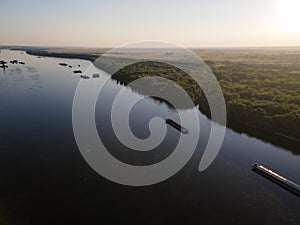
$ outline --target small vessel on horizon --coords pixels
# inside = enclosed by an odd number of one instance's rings
[[[0,68],[3,68],[4,69],[9,67],[6,65],[0,65]]]
[[[79,76],[83,79],[89,79],[89,76],[83,75]]]
[[[60,66],[68,66],[68,64],[66,63],[59,63]]]
[[[18,64],[18,60],[11,60],[10,63],[13,64]]]
[[[5,70],[5,68],[8,68],[7,64],[6,66],[7,62],[2,60],[0,62],[0,68],[1,68]]]
[[[82,71],[80,70],[74,70],[73,73],[77,74],[78,73],[82,73]]]

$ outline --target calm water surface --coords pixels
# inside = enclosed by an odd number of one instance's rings
[[[72,102],[76,87],[80,79],[78,75],[73,74],[73,69],[87,69],[92,63],[82,60],[49,58],[32,56],[17,51],[1,50],[0,60],[11,60],[16,59],[24,61],[27,65],[15,65],[8,63],[8,68],[0,73],[0,224],[85,224],[243,224],[300,224],[300,199],[251,171],[251,163],[256,162],[261,163],[300,184],[300,157],[287,150],[227,129],[225,139],[218,157],[206,171],[199,173],[197,168],[209,135],[210,121],[199,112],[201,134],[195,154],[186,166],[176,175],[164,182],[146,187],[127,187],[106,180],[91,169],[82,157],[74,139],[72,127]],[[147,165],[164,159],[171,153],[177,143],[179,135],[177,131],[168,126],[167,136],[161,145],[152,151],[145,153],[134,151],[123,146],[115,137],[109,120],[111,104],[115,96],[123,86],[118,84],[114,80],[110,80],[98,100],[95,117],[99,134],[112,155],[122,161],[136,165]],[[146,138],[149,134],[148,123],[154,116],[178,118],[177,113],[165,104],[149,98],[145,98],[133,107],[130,117],[130,123],[133,133],[140,138]],[[99,70],[100,78],[91,79],[85,82],[103,82],[108,75]],[[128,88],[125,93],[129,99],[137,94]],[[59,66],[58,62],[68,62],[73,68]],[[194,124],[190,120],[190,130]]]

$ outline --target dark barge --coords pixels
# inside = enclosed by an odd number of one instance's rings
[[[74,70],[73,73],[78,74],[78,73],[82,73],[82,71],[80,70]]]
[[[0,68],[4,69],[9,67],[6,65],[0,65]]]
[[[18,60],[13,60],[9,62],[12,64],[18,64]]]
[[[284,188],[289,191],[295,194],[300,197],[300,186],[297,184],[280,175],[265,167],[257,163],[254,163],[252,166],[253,171],[254,171],[260,174],[268,179]]]
[[[189,132],[189,130],[188,129],[183,127],[179,124],[172,120],[172,119],[169,118],[165,120],[167,124],[171,125],[173,127],[179,131],[184,134],[188,134]]]
[[[68,64],[66,63],[59,63],[60,66],[68,66]]]
[[[2,60],[0,62],[0,68],[3,68],[5,71],[5,68],[9,67],[5,64],[7,64],[7,62]]]
[[[89,79],[89,76],[83,75],[79,76],[83,79]]]

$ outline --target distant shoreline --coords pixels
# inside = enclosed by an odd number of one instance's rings
[[[64,58],[75,59],[79,59],[88,60],[92,62],[97,58],[99,58],[91,55],[78,54],[60,53],[49,53],[45,51],[38,52],[28,50],[30,51],[26,51],[27,54],[38,56],[49,57]]]
[[[244,123],[242,123],[239,121],[228,120],[227,127],[239,133],[244,133],[251,136],[259,139],[263,141],[266,141],[277,146],[285,148],[289,150],[294,154],[299,155],[300,151],[298,146],[300,145],[300,140],[294,137],[279,133],[261,129],[261,128]],[[88,60],[92,62],[96,60],[101,55],[71,53],[59,53],[49,52],[45,49],[37,48],[33,49],[29,47],[27,48],[17,47],[15,48],[9,48],[12,50],[17,50],[24,51],[28,54],[36,56],[61,58],[78,59]],[[205,112],[200,109],[201,112],[207,116]]]

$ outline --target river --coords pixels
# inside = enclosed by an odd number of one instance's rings
[[[300,157],[287,150],[226,128],[225,138],[217,158],[207,170],[199,172],[197,168],[207,142],[211,122],[199,112],[201,133],[196,150],[192,158],[182,170],[168,180],[151,186],[139,187],[124,186],[110,181],[97,174],[86,162],[79,151],[74,137],[72,125],[72,106],[75,90],[81,78],[72,71],[79,68],[83,71],[91,66],[91,62],[85,60],[52,58],[32,56],[20,51],[1,50],[0,60],[9,61],[15,59],[26,62],[25,65],[8,63],[8,68],[0,70],[0,182],[0,224],[149,224],[278,224],[300,224],[300,198],[272,183],[251,170],[251,163],[258,162],[300,184]],[[118,142],[111,127],[109,110],[116,93],[124,87],[110,78],[97,102],[95,118],[99,134],[112,155],[124,162],[136,165],[148,165],[166,158],[172,151],[178,140],[178,132],[168,125],[167,135],[163,143],[153,151],[145,152],[132,151]],[[176,112],[166,104],[148,97],[134,106],[130,115],[130,123],[133,133],[142,139],[149,135],[148,124],[153,116],[178,118]],[[92,78],[87,82],[102,82],[107,78],[107,74],[94,68],[101,78]],[[128,99],[138,94],[129,88],[124,93]],[[73,68],[58,66],[61,61],[73,66]],[[192,130],[193,120],[190,124]]]

